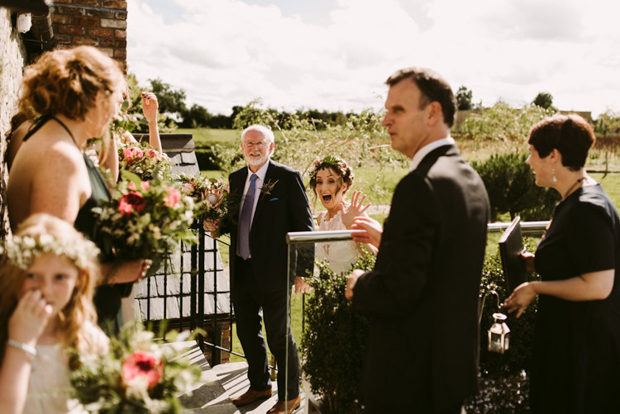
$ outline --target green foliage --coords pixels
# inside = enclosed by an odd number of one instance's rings
[[[496,297],[489,292],[496,291],[502,303],[507,297],[504,275],[498,253],[486,260],[483,270],[480,293],[481,297],[487,297],[483,302],[480,329],[481,334],[480,351],[480,392],[466,401],[465,406],[468,413],[482,414],[489,413],[503,413],[507,414],[529,412],[529,379],[526,373],[529,367],[532,350],[531,346],[537,310],[538,299],[536,298],[518,320],[512,314],[508,314],[507,324],[511,330],[510,335],[510,348],[504,355],[488,351],[488,337],[487,332],[493,323],[492,314],[499,311]],[[533,239],[525,239],[527,251],[533,251]],[[538,276],[534,274],[528,274],[528,280],[537,280]]]
[[[465,86],[461,86],[457,91],[456,95],[457,107],[458,110],[469,110],[473,109],[472,99],[473,95],[472,91]]]
[[[532,103],[537,106],[546,109],[555,109],[553,106],[553,96],[548,92],[539,92],[535,98]]]
[[[271,109],[260,109],[260,101],[254,101],[238,112],[234,125],[238,129],[253,124],[264,124],[275,130],[276,140],[276,148],[272,156],[273,160],[290,166],[306,174],[313,166],[313,161],[329,154],[343,159],[354,168],[361,167],[377,167],[391,170],[398,167],[407,167],[408,160],[385,144],[386,138],[385,131],[381,124],[381,115],[372,111],[364,111],[360,114],[348,114],[345,125],[331,125],[319,120],[303,118],[296,114],[283,114]],[[230,148],[218,147],[213,150],[221,159],[220,165],[228,172],[245,164],[239,147]],[[380,197],[387,191],[379,185],[376,192]]]
[[[503,102],[499,102],[489,108],[481,110],[480,114],[472,114],[465,120],[461,126],[461,132],[463,136],[472,138],[476,140],[499,140],[511,144],[515,144],[520,147],[523,143],[533,125],[541,120],[546,116],[551,115],[555,112],[553,109],[546,109],[533,104],[527,105],[522,108],[516,109]]]
[[[368,332],[368,323],[365,317],[354,309],[344,295],[347,279],[344,274],[335,275],[326,262],[318,263],[319,275],[312,280],[313,293],[309,297],[305,308],[306,327],[302,341],[302,347],[305,358],[302,368],[310,384],[313,393],[321,397],[323,403],[321,412],[334,414],[339,413],[361,413],[359,405],[362,369]],[[352,267],[369,270],[374,267],[374,256],[367,254]]]
[[[521,374],[515,374],[491,376],[484,376],[479,379],[480,392],[476,397],[466,400],[464,407],[467,413],[472,414],[514,414],[529,413],[529,377]]]
[[[486,333],[493,323],[492,314],[499,311],[496,296],[487,293],[493,291],[497,292],[502,302],[506,300],[508,296],[506,292],[504,275],[499,254],[495,254],[486,260],[483,270],[480,293],[482,298],[487,295],[483,308],[480,327],[481,331],[480,354],[480,370],[483,376],[489,375],[518,374],[523,370],[528,370],[531,356],[531,343],[536,316],[538,299],[535,299],[518,320],[512,313],[508,315],[507,324],[511,330],[510,337],[510,348],[504,355],[488,351],[488,337]],[[531,239],[526,239],[526,248],[529,252],[534,250]],[[528,276],[530,280],[537,280],[538,276],[532,273]]]
[[[125,326],[117,337],[111,337],[108,352],[101,354],[86,354],[75,349],[71,350],[72,371],[70,375],[73,395],[89,413],[108,414],[167,413],[171,414],[185,412],[178,396],[191,391],[200,378],[200,368],[190,363],[185,354],[185,348],[172,345],[157,345],[153,340],[153,333],[144,330],[139,323]],[[178,336],[176,332],[170,332],[166,335],[171,341],[193,339],[185,333]]]
[[[618,112],[608,109],[603,113],[601,113],[594,123],[594,127],[595,133],[602,135],[616,135],[620,134],[620,112]]]
[[[182,115],[187,109],[185,101],[186,99],[186,94],[183,89],[177,90],[173,90],[170,84],[163,82],[160,78],[150,80],[152,91],[158,97],[159,109],[161,113],[169,113]]]
[[[527,154],[511,153],[504,154],[493,154],[486,160],[482,162],[473,161],[471,164],[481,177],[487,190],[491,206],[491,221],[496,221],[500,214],[510,213],[511,220],[519,214],[525,220],[548,220],[561,195],[554,189],[538,187],[535,182],[535,177],[530,168],[525,162],[527,158]]]
[[[185,111],[182,113],[183,121],[181,124],[182,127],[190,127],[192,128],[205,127],[209,125],[209,121],[212,116],[207,110],[207,109],[197,104],[193,104],[190,109]]]

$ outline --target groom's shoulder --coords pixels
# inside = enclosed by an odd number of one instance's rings
[[[274,171],[276,171],[281,174],[301,174],[296,170],[291,167],[272,161],[270,161],[270,167],[274,169]]]

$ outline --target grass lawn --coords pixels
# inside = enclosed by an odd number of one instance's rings
[[[174,133],[190,133],[193,135],[194,145],[198,148],[208,147],[215,144],[220,144],[232,146],[239,145],[240,139],[240,132],[237,130],[217,129],[199,128],[194,129],[182,128],[178,128]]]

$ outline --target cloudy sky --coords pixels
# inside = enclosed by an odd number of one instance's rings
[[[148,79],[159,78],[175,87],[186,91],[188,103],[199,103],[213,113],[229,114],[233,105],[243,105],[259,97],[267,107],[290,110],[305,108],[328,110],[358,111],[368,108],[381,109],[386,92],[383,82],[396,69],[409,66],[424,66],[434,68],[449,81],[455,91],[462,85],[472,90],[474,102],[491,105],[500,99],[516,107],[532,100],[538,92],[547,91],[553,95],[555,106],[565,110],[589,110],[596,116],[607,109],[620,110],[620,25],[617,21],[620,4],[611,0],[252,0],[129,0],[128,5],[128,67],[145,86]]]

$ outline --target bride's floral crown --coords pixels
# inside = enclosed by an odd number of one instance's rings
[[[38,237],[26,236],[14,236],[5,244],[4,251],[0,245],[0,253],[2,253],[15,265],[20,268],[25,270],[29,268],[36,257],[43,253],[48,253],[59,256],[64,256],[72,262],[77,268],[82,269],[86,268],[88,264],[96,261],[100,251],[93,242],[84,239],[76,243],[75,240],[64,240],[56,238],[48,234],[44,234]]]
[[[337,158],[331,155],[327,155],[322,159],[313,161],[314,169],[310,173],[310,181],[314,181],[318,172],[319,171],[326,168],[333,168],[338,166],[338,164],[343,162],[343,160]]]

